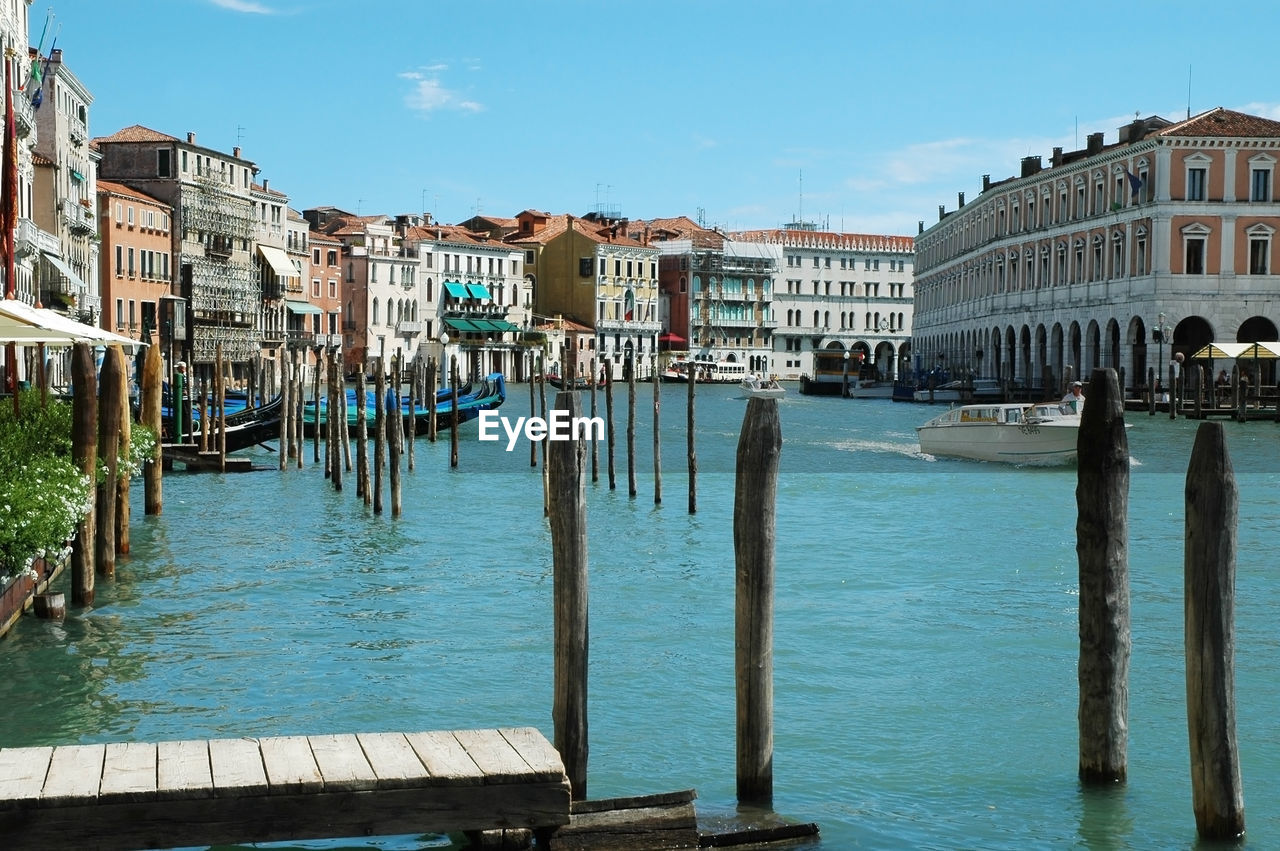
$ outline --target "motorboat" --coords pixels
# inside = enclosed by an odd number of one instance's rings
[[[763,379],[753,374],[743,378],[740,385],[746,398],[783,398],[786,394],[786,389],[780,385],[775,377]]]
[[[1068,411],[1055,402],[1030,404],[1004,403],[966,405],[952,408],[917,428],[920,450],[923,454],[1023,465],[1048,466],[1068,464],[1076,460],[1080,414]]]

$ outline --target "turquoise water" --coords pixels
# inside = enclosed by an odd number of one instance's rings
[[[791,395],[780,403],[784,443],[779,487],[775,640],[775,809],[782,817],[821,825],[821,848],[1149,849],[1195,847],[1183,686],[1181,549],[1185,468],[1197,423],[1131,413],[1130,559],[1133,626],[1128,784],[1088,793],[1077,784],[1075,469],[1028,469],[921,457],[913,429],[938,411],[924,406]],[[303,471],[168,476],[161,517],[143,517],[140,482],[133,489],[132,555],[120,562],[115,583],[99,583],[96,606],[58,623],[26,618],[0,646],[0,745],[533,725],[552,736],[551,563],[539,472],[530,468],[528,444],[479,443],[474,423],[463,428],[460,469],[448,470],[448,441],[416,443],[416,470],[404,476],[404,517],[374,516],[355,498],[353,477],[335,494],[307,455]],[[698,388],[699,512],[687,514],[684,387],[663,387],[663,505],[653,505],[652,388],[642,384],[637,401],[637,498],[627,498],[624,388],[616,399],[618,491],[609,491],[602,444],[599,483],[588,484],[590,573],[589,797],[598,798],[695,788],[703,821],[732,820],[735,809],[732,508],[734,450],[745,404],[734,388]],[[1280,535],[1280,425],[1225,423],[1240,488],[1236,666],[1239,738],[1250,849],[1280,847],[1280,741],[1273,708],[1280,705],[1280,599],[1268,542]],[[437,848],[439,839],[401,837],[343,847]],[[528,413],[527,386],[513,386],[504,414]]]

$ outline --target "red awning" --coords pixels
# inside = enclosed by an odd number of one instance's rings
[[[685,338],[669,332],[660,335],[658,339],[659,343],[667,344],[680,343],[684,343],[686,342]]]

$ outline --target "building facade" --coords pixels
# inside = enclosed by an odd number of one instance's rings
[[[730,233],[735,242],[761,246],[773,260],[777,277],[772,294],[772,313],[775,318],[769,372],[787,380],[815,375],[815,352],[832,356],[849,354],[863,372],[883,380],[894,380],[911,361],[912,344],[915,249],[911,237],[827,232],[797,222],[785,228]]]
[[[939,366],[1053,391],[1067,373],[1086,377],[1098,366],[1123,370],[1129,389],[1148,384],[1148,369],[1160,375],[1175,352],[1188,356],[1212,341],[1276,341],[1280,299],[1274,268],[1275,234],[1280,225],[1274,173],[1280,150],[1280,122],[1220,108],[1175,123],[1154,116],[1120,127],[1116,142],[1107,144],[1102,133],[1089,135],[1086,148],[1068,153],[1056,148],[1046,169],[1038,156],[1024,159],[1018,176],[995,182],[984,176],[981,196],[953,211],[939,210],[939,222],[918,234],[915,341],[925,366]]]
[[[160,321],[165,298],[172,294],[173,275],[172,250],[172,211],[168,204],[122,184],[100,179],[97,183],[98,231],[102,256],[99,284],[103,308],[102,327],[112,332],[151,344],[163,341],[165,354],[170,354],[171,327],[163,327]]]

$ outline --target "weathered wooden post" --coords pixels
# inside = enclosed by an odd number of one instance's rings
[[[1193,371],[1194,393],[1193,416],[1197,419],[1204,419],[1205,371],[1203,365],[1196,364]]]
[[[597,379],[600,374],[597,358],[591,358],[590,387],[590,416],[594,422],[598,415],[597,402]],[[590,441],[591,450],[591,480],[593,484],[599,481],[599,441],[594,439]],[[1278,405],[1277,411],[1280,412],[1280,405]]]
[[[691,515],[697,512],[697,477],[698,467],[695,442],[695,392],[696,378],[690,370],[687,391],[687,443],[688,465],[688,510]]]
[[[128,402],[120,397],[125,383],[121,380],[124,371],[123,354],[119,346],[108,346],[99,373],[100,390],[98,432],[98,450],[106,471],[106,480],[97,486],[96,568],[99,575],[108,579],[114,578],[116,551],[115,547],[116,481],[119,469],[119,451],[121,407]]]
[[[364,501],[367,506],[372,504],[372,491],[368,450],[367,395],[367,387],[365,373],[367,367],[366,363],[362,362],[358,373],[356,394],[357,464],[357,493]],[[346,419],[345,403],[341,412],[332,411],[330,415],[339,415]]]
[[[1238,492],[1222,424],[1207,422],[1198,427],[1185,484],[1184,614],[1187,706],[1193,804],[1198,834],[1204,841],[1236,839],[1245,833],[1243,792],[1237,743],[1234,683],[1234,605],[1238,512]]]
[[[208,379],[202,375],[200,380],[199,397],[197,403],[200,414],[200,452],[209,452],[210,423],[209,402],[209,390]]]
[[[651,378],[653,385],[653,427],[654,501],[655,505],[660,505],[662,501],[661,443],[660,436],[660,383],[655,369]]]
[[[345,376],[345,360],[342,353],[342,349],[338,346],[335,350],[336,370],[336,383],[334,396],[336,401],[336,407],[329,409],[338,411],[337,430],[341,444],[342,457],[345,472],[350,473],[353,469],[349,422],[347,415]]]
[[[283,350],[280,353],[280,376],[281,414],[278,453],[279,470],[284,472],[287,468],[287,462],[289,442],[291,438],[292,390],[292,383],[289,377],[289,365],[287,352]]]
[[[93,605],[95,595],[96,499],[96,486],[92,484],[97,471],[98,418],[99,400],[93,351],[87,343],[76,343],[73,348],[71,370],[73,391],[72,412],[72,440],[74,463],[81,473],[89,478],[91,495],[89,510],[79,522],[76,535],[72,543],[71,561],[72,603],[78,606]]]
[[[535,392],[535,383],[541,380],[541,375],[534,377],[532,365],[532,353],[530,353],[529,398],[530,411],[529,414],[530,418],[537,415]],[[538,468],[538,443],[534,441],[530,441],[530,458],[531,468]]]
[[[1078,463],[1076,544],[1079,574],[1079,779],[1088,784],[1123,782],[1127,777],[1128,675],[1131,648],[1127,518],[1130,465],[1123,409],[1116,373],[1111,369],[1095,369],[1091,378],[1089,400],[1082,415],[1078,438]]]
[[[128,369],[132,360],[126,358],[121,348],[120,360],[121,368],[118,378],[119,424],[119,439],[118,452],[127,464],[130,459],[132,436],[132,412],[130,407]],[[117,555],[128,554],[130,549],[130,507],[131,475],[118,475],[114,483],[116,490],[115,513],[113,520],[115,524],[115,551]]]
[[[776,492],[782,441],[777,399],[752,398],[748,401],[737,451],[733,534],[736,566],[735,637],[737,792],[739,803],[769,804],[773,796],[773,627],[775,572]]]
[[[409,471],[413,471],[415,466],[415,454],[414,449],[417,424],[416,408],[421,396],[419,388],[420,372],[420,366],[416,357],[410,364],[408,412],[407,437],[407,466]]]
[[[380,515],[383,507],[383,473],[386,465],[387,447],[387,433],[385,397],[387,392],[385,371],[383,358],[380,356],[375,359],[375,385],[374,402],[375,406],[373,484],[373,512]]]
[[[217,449],[219,460],[219,471],[225,473],[226,467],[226,453],[225,388],[224,364],[221,343],[216,345],[215,358],[215,372],[213,386],[216,409],[217,435]]]
[[[1157,373],[1155,367],[1148,367],[1148,376],[1147,380],[1149,395],[1149,416],[1155,416],[1157,405],[1157,389],[1155,383]]]
[[[607,465],[610,490],[616,490],[615,450],[616,440],[616,432],[613,408],[613,386],[612,365],[609,365],[606,372],[605,389],[606,422],[607,440]]]
[[[550,489],[547,457],[548,449],[546,439],[538,442],[541,455],[541,475],[544,497],[544,516],[549,516],[550,510]],[[548,418],[544,356],[540,356],[539,363],[539,396],[540,408],[539,413],[544,420]]]
[[[553,549],[554,645],[554,684],[553,709],[554,743],[564,762],[573,800],[585,800],[587,793],[588,731],[587,698],[588,656],[588,573],[587,518],[585,491],[585,446],[581,439],[552,442],[548,457],[550,504],[549,522]],[[576,393],[571,389],[557,393],[555,407],[568,412],[570,421],[580,413]]]
[[[1181,397],[1179,375],[1178,377],[1177,368],[1172,361],[1168,367],[1169,407],[1169,418],[1172,420],[1176,419],[1177,414],[1177,410]]]
[[[635,449],[636,401],[636,365],[633,353],[628,353],[627,359],[628,405],[628,419],[626,436],[627,444],[627,454],[629,495],[632,499],[637,496],[638,492],[636,476]]]
[[[315,350],[315,364],[313,372],[312,389],[312,401],[316,415],[313,430],[312,440],[313,448],[313,463],[319,463],[321,459],[320,452],[320,445],[321,429],[319,421],[320,393],[320,381],[321,365],[325,363],[323,346],[317,346]],[[326,385],[328,381],[328,373],[326,373]]]
[[[450,461],[451,469],[459,466],[459,427],[460,423],[459,414],[459,369],[457,355],[452,355],[451,360],[451,407],[450,422],[451,426]]]
[[[427,388],[426,397],[429,401],[428,418],[428,438],[430,442],[435,443],[437,439],[437,430],[438,426],[437,419],[437,379],[438,365],[435,358],[429,358],[427,368]]]
[[[305,348],[300,348],[293,351],[294,367],[294,372],[296,376],[296,386],[294,392],[295,409],[294,414],[294,457],[298,469],[302,469],[304,452],[304,429],[303,416],[305,404],[305,361],[303,355]]]
[[[163,362],[158,346],[150,345],[144,359],[143,377],[141,393],[141,422],[153,432],[156,442],[153,458],[146,461],[144,468],[144,513],[149,516],[162,513],[162,475],[163,467],[162,406]],[[175,392],[174,411],[181,407]]]
[[[403,439],[403,419],[398,397],[394,389],[388,389],[383,400],[386,410],[385,419],[389,464],[389,483],[392,518],[399,517],[402,509],[400,468],[401,450]],[[398,380],[398,365],[393,370]]]

